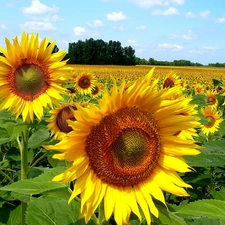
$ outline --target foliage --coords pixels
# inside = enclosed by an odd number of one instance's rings
[[[73,64],[77,64],[100,65],[134,65],[135,63],[135,50],[130,46],[122,48],[120,41],[114,41],[110,40],[109,42],[106,42],[100,39],[96,40],[92,38],[82,41],[80,40],[76,42],[70,43],[69,42],[68,54],[67,56],[69,59],[68,63]]]

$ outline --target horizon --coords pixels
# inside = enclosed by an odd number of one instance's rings
[[[22,32],[33,33],[39,33],[40,38],[51,37],[51,41],[56,40],[56,44],[59,49],[64,49],[67,53],[69,44],[80,40],[84,41],[92,37],[94,40],[101,39],[106,42],[113,41],[119,41],[122,47],[131,46],[135,51],[135,56],[139,58],[148,60],[150,58],[160,61],[188,60],[194,63],[199,63],[205,65],[212,63],[225,63],[225,48],[224,44],[225,24],[225,0],[210,1],[174,0],[125,0],[121,1],[115,0],[102,0],[74,2],[65,3],[61,1],[39,0],[26,0],[22,1],[10,0],[1,0],[2,9],[0,27],[0,46],[5,48],[5,37],[12,41],[16,36],[20,37]]]

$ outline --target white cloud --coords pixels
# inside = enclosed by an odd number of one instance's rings
[[[218,23],[225,23],[225,18],[223,17],[224,18],[219,18],[215,21]]]
[[[215,50],[218,49],[214,46],[203,46],[202,49],[207,50]]]
[[[142,25],[139,26],[135,28],[138,30],[146,30],[148,28],[146,26]]]
[[[209,16],[210,12],[210,10],[206,10],[201,12],[200,11],[199,16],[203,18],[207,18]]]
[[[22,29],[28,31],[51,31],[56,30],[56,26],[55,28],[50,22],[44,21],[28,21],[30,22],[26,22],[22,25],[21,26]]]
[[[121,21],[126,19],[127,18],[123,13],[121,10],[120,12],[116,13],[118,12],[113,12],[110,14],[106,14],[106,18],[111,21]]]
[[[189,54],[193,54],[196,55],[201,54],[203,53],[199,50],[192,49],[188,51]]]
[[[139,6],[139,7],[147,9],[150,8],[158,6],[166,6],[177,5],[181,5],[185,3],[185,0],[165,0],[167,1],[163,0],[129,0],[133,3]]]
[[[62,21],[64,20],[57,15],[53,15],[51,18],[52,21],[55,22]]]
[[[5,28],[6,30],[6,25],[4,24],[0,24],[0,29],[4,30]]]
[[[22,8],[22,12],[25,14],[42,14],[48,12],[58,12],[59,10],[59,8],[53,5],[54,6],[50,7],[41,3],[40,0],[32,0],[31,2],[31,6],[29,7],[24,7]]]
[[[182,46],[175,44],[165,43],[161,43],[163,44],[158,44],[158,47],[156,48],[161,49],[165,49],[175,51],[180,51],[184,48]]]
[[[170,34],[169,37],[171,39],[179,39],[179,36],[176,34]]]
[[[151,15],[160,16],[162,15],[162,16],[177,15],[179,14],[179,12],[176,8],[172,7],[168,8],[170,9],[165,10],[161,10],[157,9],[159,10],[155,10],[151,13],[153,14]]]
[[[100,20],[93,20],[93,23],[91,23],[87,22],[86,24],[91,27],[103,27],[104,25],[102,21]]]
[[[182,35],[182,38],[186,40],[191,40],[196,39],[196,34],[195,36],[192,30],[188,30],[187,33]]]
[[[60,49],[64,49],[67,50],[69,45],[69,41],[65,40],[59,40],[57,41],[58,45],[57,43],[58,47],[60,46]]]
[[[136,45],[136,40],[130,39],[126,41],[128,42],[127,43],[131,45]]]
[[[86,28],[82,27],[76,27],[75,26],[74,31],[75,36],[82,36],[87,34],[87,32]]]
[[[74,31],[74,35],[77,36],[93,36],[91,37],[95,36],[98,36],[98,33],[94,32],[92,32],[83,27],[75,27],[73,31]]]
[[[185,12],[185,16],[189,18],[195,18],[197,16],[192,12],[191,11],[186,13]]]

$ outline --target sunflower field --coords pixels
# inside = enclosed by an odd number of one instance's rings
[[[38,34],[23,33],[20,39],[16,38],[11,41],[5,38],[6,48],[1,47],[0,68],[0,225],[108,225],[112,224],[149,225],[220,225],[225,224],[225,113],[224,109],[225,83],[225,68],[197,67],[106,66],[74,65],[67,64],[64,51],[52,52],[57,42],[46,38],[40,40]]]

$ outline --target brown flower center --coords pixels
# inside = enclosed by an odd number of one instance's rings
[[[32,101],[33,100],[46,91],[49,87],[49,82],[48,84],[49,76],[49,75],[47,71],[47,68],[35,61],[31,59],[32,60],[26,60],[21,64],[15,68],[12,68],[12,69],[9,74],[9,78],[10,82],[9,84],[13,93],[28,101]]]
[[[86,89],[90,87],[91,86],[91,82],[89,76],[85,75],[84,75],[83,76],[79,78],[78,82],[78,86],[83,89]]]
[[[61,110],[60,111],[57,116],[56,121],[56,123],[60,131],[66,133],[70,133],[68,132],[72,131],[72,128],[68,125],[67,120],[70,120],[75,121],[76,120],[74,116],[73,112],[69,106],[68,106],[66,107],[65,107]]]
[[[174,81],[172,79],[168,78],[164,81],[163,85],[163,89],[166,88],[170,87],[168,88],[170,88],[175,86]]]
[[[215,98],[217,97],[211,97],[213,96],[207,98],[207,104],[210,105],[214,105],[215,104],[217,99]]]
[[[209,128],[212,127],[213,127],[214,123],[215,125],[215,120],[212,116],[208,116],[206,117],[207,121],[207,124],[205,126]]]
[[[97,95],[99,93],[99,89],[98,86],[94,86],[92,89],[91,93],[93,94],[91,95]]]
[[[92,127],[87,137],[85,149],[89,158],[90,166],[98,177],[104,182],[118,186],[130,186],[135,185],[147,179],[151,174],[156,165],[161,149],[161,141],[157,124],[153,117],[147,112],[135,107],[127,107],[118,110],[106,116],[96,125]]]

